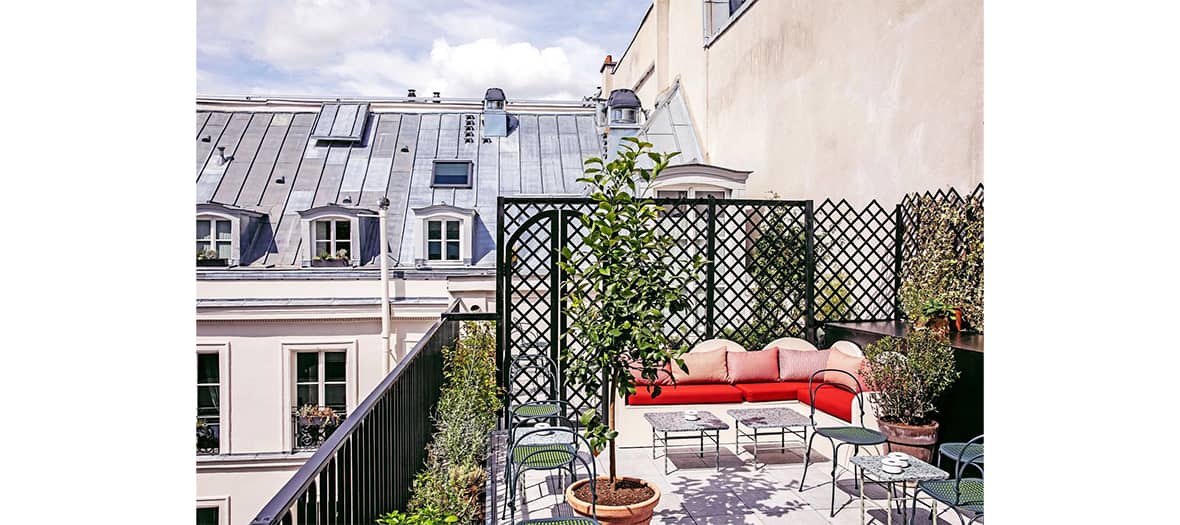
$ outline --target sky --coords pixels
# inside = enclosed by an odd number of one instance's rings
[[[592,94],[601,79],[599,69],[606,54],[622,55],[652,0],[551,0],[547,1],[503,0],[197,0],[197,94],[212,95],[405,96],[408,87],[425,97],[438,90],[445,97],[482,97],[487,87],[502,87],[509,98],[576,99]]]

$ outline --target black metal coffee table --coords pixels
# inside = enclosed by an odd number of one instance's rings
[[[785,437],[789,434],[800,439],[804,445],[806,441],[806,427],[811,425],[809,418],[792,409],[785,407],[764,407],[762,408],[738,409],[727,410],[727,414],[735,419],[735,438],[736,454],[740,455],[742,450],[741,437],[753,439],[753,467],[758,470],[759,437],[780,436],[779,452],[785,452]],[[746,426],[751,432],[742,429]]]
[[[669,473],[668,464],[668,450],[670,441],[690,440],[694,439],[698,440],[698,457],[703,459],[704,447],[704,441],[706,437],[714,443],[715,461],[715,467],[719,470],[720,431],[729,429],[729,425],[708,411],[697,411],[698,419],[692,420],[685,419],[686,412],[680,411],[675,412],[644,413],[644,417],[652,427],[652,456],[655,460],[657,443],[662,445],[664,452],[664,460],[665,474]]]

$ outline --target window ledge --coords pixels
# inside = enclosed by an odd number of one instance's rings
[[[279,468],[288,467],[298,467],[314,454],[314,450],[294,452],[270,452],[235,454],[196,455],[196,467],[198,472],[205,470],[242,469],[265,467]]]
[[[731,26],[735,24],[737,20],[743,16],[748,9],[759,0],[748,0],[736,12],[732,14],[724,24],[704,43],[703,47],[707,49],[711,47]]]

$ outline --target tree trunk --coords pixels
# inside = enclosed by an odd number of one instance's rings
[[[609,462],[609,477],[612,490],[617,490],[616,446],[616,439],[610,439]],[[615,386],[612,381],[608,390],[608,430],[613,432],[616,428],[615,409]]]

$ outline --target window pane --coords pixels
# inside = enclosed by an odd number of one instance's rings
[[[446,221],[446,238],[449,240],[459,240],[459,221]]]
[[[657,198],[672,198],[679,199],[687,197],[687,191],[667,190],[657,190],[656,195]]]
[[[428,241],[428,260],[441,260],[442,257],[441,252],[441,241]]]
[[[317,241],[315,244],[315,251],[314,256],[318,257],[321,256],[332,255],[330,248],[330,241]]]
[[[218,258],[224,259],[228,259],[232,258],[232,254],[231,243],[222,241],[217,243],[217,250]]]
[[[198,416],[219,416],[219,387],[215,386],[197,386],[198,401],[197,404],[198,412]]]
[[[219,509],[215,507],[210,508],[200,508],[196,509],[196,525],[219,525]]]
[[[470,185],[469,174],[470,164],[466,162],[439,162],[434,164],[434,185]]]
[[[206,220],[196,220],[197,234],[197,239],[210,239],[210,234],[211,228],[210,221]]]
[[[346,241],[350,239],[350,228],[351,224],[350,221],[345,221],[335,221],[335,227],[336,241],[344,240]]]
[[[216,221],[216,229],[217,239],[224,240],[228,240],[232,239],[232,227],[230,221]]]
[[[297,361],[296,382],[314,382],[319,380],[318,371],[318,352],[297,352]]]
[[[459,260],[459,255],[460,249],[459,242],[455,241],[447,241],[447,252],[446,256],[447,260]]]
[[[441,240],[441,221],[427,221],[428,228],[427,239],[430,240]]]
[[[318,386],[313,384],[314,385],[297,385],[296,409],[305,405],[318,405]]]
[[[211,249],[210,242],[196,242],[196,250],[198,254],[202,253]]]
[[[344,384],[326,384],[324,387],[325,397],[325,401],[324,405],[332,408],[339,413],[343,413],[346,408],[346,389]]]
[[[219,354],[215,353],[199,353],[197,367],[197,383],[219,383]]]
[[[324,355],[325,377],[325,381],[346,381],[346,352],[326,352]]]
[[[317,241],[324,240],[330,240],[330,221],[315,221],[315,238]]]
[[[699,191],[699,190],[695,192],[696,198],[706,198],[711,197],[719,199],[723,199],[726,198],[726,191]]]

